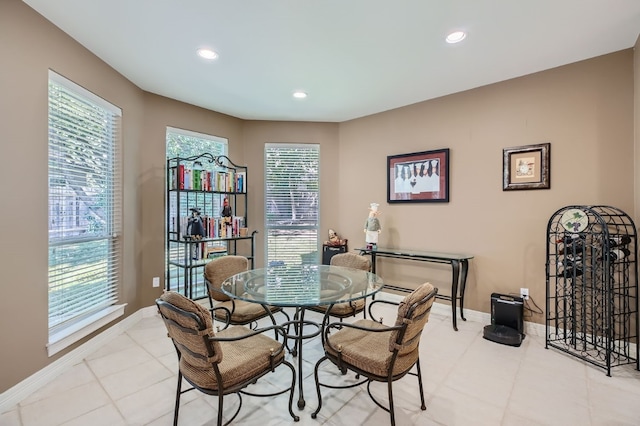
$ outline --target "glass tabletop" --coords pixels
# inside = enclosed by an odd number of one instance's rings
[[[223,292],[233,298],[283,307],[299,307],[325,305],[350,301],[367,297],[376,293],[384,286],[383,280],[375,274],[357,269],[326,265],[293,265],[254,269],[235,275],[224,281],[221,288]]]

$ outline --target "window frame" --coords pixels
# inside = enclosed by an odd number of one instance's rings
[[[321,158],[320,145],[311,143],[266,143],[264,150],[264,190],[265,196],[264,205],[265,217],[264,221],[265,239],[264,243],[265,251],[265,267],[283,263],[297,264],[299,255],[300,263],[307,264],[317,264],[320,260],[320,247],[321,243],[320,234],[320,164]],[[315,199],[311,202],[317,204],[313,208],[316,221],[312,224],[294,224],[295,217],[291,217],[291,224],[275,226],[274,221],[270,214],[271,208],[270,190],[269,186],[271,181],[269,173],[270,169],[269,150],[289,150],[297,148],[313,151],[315,157],[316,179],[309,183],[316,186],[315,190],[303,191],[306,195],[315,194]],[[294,244],[290,244],[282,241],[280,246],[274,249],[274,239],[278,237],[277,232]],[[297,236],[306,237],[295,241],[291,241]]]
[[[48,175],[49,234],[48,238],[49,258],[48,287],[48,335],[47,352],[50,357],[124,314],[125,304],[120,303],[122,256],[121,246],[122,213],[121,130],[122,110],[84,88],[49,69],[48,78],[48,158],[49,162]],[[98,265],[96,275],[102,277],[89,285],[92,293],[84,300],[79,297],[52,302],[52,291],[59,291],[65,280],[60,277],[60,270],[77,285],[87,284],[86,274],[73,267],[73,274],[69,274],[68,259],[64,260],[56,251],[69,247],[101,242],[106,243],[105,256],[88,257],[85,253],[79,257],[72,257],[72,261],[89,262],[81,265]],[[74,211],[72,221],[77,227],[75,232],[60,222],[69,222],[68,214],[58,208],[73,191],[71,180],[79,187],[72,174],[85,173],[85,180],[89,173],[59,160],[61,156],[68,156],[72,147],[86,147],[89,158],[102,159],[104,164],[92,168],[91,177],[94,181],[100,180],[100,184],[85,182],[85,187],[90,189],[80,197],[76,192],[73,204]],[[59,116],[64,108],[72,108],[76,118],[97,111],[109,118],[108,125],[101,126],[97,136],[87,124],[94,117],[65,124]],[[91,217],[98,205],[105,209],[104,218],[99,224],[103,229],[93,230],[88,221],[81,223],[81,207],[86,220]],[[73,313],[61,314],[68,305],[68,300],[92,301]],[[61,103],[59,98],[55,98],[53,90],[67,94],[68,98]],[[97,141],[94,147],[86,143],[87,133]],[[68,143],[59,138],[61,133],[74,142]],[[62,175],[66,183],[53,186],[52,181],[59,182]],[[99,292],[105,289],[109,292],[104,295]],[[54,308],[62,309],[56,315]],[[105,136],[108,142],[103,144]]]

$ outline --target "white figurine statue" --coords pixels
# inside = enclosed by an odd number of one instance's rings
[[[379,205],[378,203],[371,203],[369,209],[369,214],[365,224],[364,230],[365,234],[365,240],[368,248],[376,248],[378,241],[378,237],[381,231],[380,223],[378,217],[379,213],[378,209]]]

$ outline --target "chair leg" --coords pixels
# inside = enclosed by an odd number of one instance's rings
[[[417,370],[417,375],[418,379],[419,387],[421,402],[421,410],[426,410],[426,406],[424,396],[423,386],[422,379],[420,364],[420,361],[418,357],[418,360],[416,364]]]
[[[178,422],[179,407],[180,401],[181,392],[182,376],[181,372],[178,373],[178,378],[176,396],[175,406],[174,413],[174,419],[173,426],[177,426]]]
[[[224,396],[222,392],[220,392],[218,396],[218,411],[217,426],[222,426],[223,414],[223,396]]]
[[[325,355],[316,363],[314,370],[314,376],[316,387],[317,394],[318,398],[318,406],[316,410],[310,415],[313,419],[317,418],[317,415],[321,409],[322,405],[322,399],[319,379],[318,374],[319,365],[323,362],[328,359]]]
[[[285,363],[290,369],[292,373],[292,379],[289,398],[288,407],[289,412],[294,421],[297,422],[299,421],[299,416],[295,415],[292,408],[293,404],[293,400],[295,391],[296,379],[296,373],[295,369],[292,364],[286,363]]]
[[[389,377],[388,384],[388,389],[389,405],[389,409],[391,424],[391,426],[395,426],[395,418],[394,403],[393,398],[392,383],[393,383],[391,379]]]

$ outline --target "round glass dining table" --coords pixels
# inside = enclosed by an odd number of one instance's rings
[[[301,410],[305,405],[302,375],[302,343],[304,339],[312,338],[320,334],[322,326],[327,320],[331,305],[347,302],[372,296],[383,288],[384,284],[380,277],[370,272],[351,268],[327,265],[304,265],[280,266],[248,270],[232,276],[222,283],[221,290],[231,298],[272,306],[297,308],[293,320],[280,325],[287,327],[293,324],[294,332],[286,337],[295,340],[295,348],[290,352],[298,358],[298,371],[299,395],[298,406]],[[327,305],[327,312],[321,324],[304,318],[305,308]],[[311,326],[314,331],[308,334],[303,331],[306,326]]]

